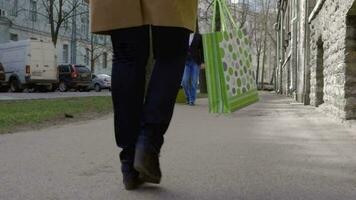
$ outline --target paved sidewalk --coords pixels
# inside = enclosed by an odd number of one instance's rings
[[[114,142],[112,116],[107,116],[99,120],[79,123],[37,131],[17,133],[10,135],[0,135],[0,200],[91,200],[172,200],[176,199],[219,200],[286,200],[290,199],[317,200],[348,200],[356,198],[356,130],[340,125],[315,109],[297,104],[287,98],[268,93],[263,93],[261,102],[230,115],[216,115],[208,114],[207,100],[203,99],[199,101],[196,107],[177,105],[172,125],[168,131],[162,157],[163,180],[160,186],[147,185],[136,191],[130,192],[123,190],[119,168],[118,152]]]

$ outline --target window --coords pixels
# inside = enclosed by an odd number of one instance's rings
[[[18,35],[16,34],[10,33],[10,40],[13,41],[18,41]]]
[[[75,66],[76,71],[80,73],[86,73],[90,72],[89,68],[88,68],[84,66]]]
[[[37,2],[33,0],[30,0],[30,20],[34,22],[37,21]]]
[[[107,67],[108,62],[107,64],[107,59],[108,55],[107,52],[104,52],[103,55],[103,68],[107,68]]]
[[[63,47],[63,63],[68,63],[69,59],[68,60],[69,54],[69,46],[66,44],[64,44]]]
[[[17,16],[18,6],[18,0],[13,0],[13,2],[11,10],[11,15],[13,16]]]
[[[62,68],[62,72],[66,73],[70,73],[71,72],[70,67],[69,65],[64,65]]]
[[[6,11],[4,9],[0,9],[0,17],[4,16],[5,18],[6,16]],[[1,5],[1,4],[0,3],[0,5]]]
[[[87,16],[82,16],[81,19],[81,31],[82,35],[86,38],[88,38],[89,34],[88,23],[89,23],[87,19],[88,19]]]

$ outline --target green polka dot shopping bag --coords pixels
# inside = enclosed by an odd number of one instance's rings
[[[226,0],[214,0],[213,5],[214,11],[212,23],[212,32],[210,33],[203,34],[204,54],[205,59],[209,101],[209,109],[211,113],[230,113],[254,103],[259,100],[255,78],[255,72],[252,66],[252,57],[250,47],[250,41],[247,35],[238,27],[231,14],[227,5]],[[219,13],[221,24],[221,31],[216,31],[216,13]]]

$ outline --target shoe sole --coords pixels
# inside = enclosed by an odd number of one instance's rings
[[[144,181],[142,180],[140,181],[138,181],[134,183],[127,183],[125,184],[124,182],[125,188],[125,189],[129,191],[132,190],[138,189],[143,183],[144,185]]]

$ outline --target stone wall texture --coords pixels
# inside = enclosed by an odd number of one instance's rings
[[[310,101],[311,105],[318,106],[320,105],[323,109],[332,114],[343,119],[356,119],[356,21],[353,15],[349,16],[355,1],[353,0],[344,0],[340,1],[330,0],[326,0],[317,14],[310,24],[311,41],[310,54]]]

